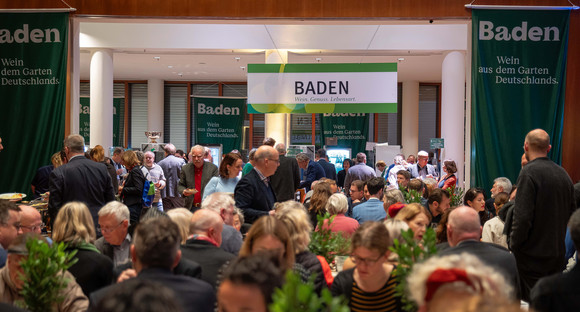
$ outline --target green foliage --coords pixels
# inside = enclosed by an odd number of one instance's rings
[[[416,311],[417,307],[414,302],[407,298],[407,277],[413,269],[414,264],[423,261],[437,253],[436,246],[436,236],[435,232],[432,228],[428,228],[423,237],[422,241],[418,242],[414,240],[414,234],[411,229],[401,232],[402,236],[403,242],[399,242],[398,239],[394,239],[393,247],[389,248],[399,256],[399,264],[395,270],[394,275],[397,280],[398,284],[396,287],[396,295],[400,297],[405,311]]]
[[[406,203],[421,203],[422,195],[419,191],[411,189],[407,189],[403,187],[400,187],[400,189],[404,196],[406,201]]]
[[[464,189],[460,187],[456,187],[455,185],[448,189],[450,193],[451,196],[450,201],[450,207],[457,207],[463,205],[463,203]]]
[[[334,259],[335,255],[346,255],[350,250],[350,240],[339,233],[335,233],[330,230],[330,226],[334,220],[335,215],[331,216],[328,212],[324,215],[317,215],[318,224],[317,225],[318,231],[312,232],[310,243],[308,247],[311,252],[317,255],[323,256],[330,265]],[[324,227],[324,220],[328,220],[328,226]]]
[[[64,272],[78,260],[74,258],[76,251],[69,253],[65,252],[66,245],[63,243],[55,243],[51,246],[46,242],[33,237],[27,240],[26,244],[28,252],[28,256],[23,259],[20,264],[24,274],[20,274],[20,278],[25,282],[20,293],[23,297],[24,301],[19,303],[23,307],[33,312],[49,311],[53,305],[62,301],[64,297],[60,295],[62,289],[66,288],[68,281],[64,276]]]
[[[276,289],[272,297],[274,302],[269,306],[269,311],[274,312],[293,312],[297,311],[312,312],[319,311],[346,312],[350,311],[344,297],[333,297],[329,290],[325,288],[322,291],[321,296],[318,296],[315,291],[314,280],[314,276],[312,276],[307,283],[303,283],[299,274],[290,270],[286,274],[285,284],[280,288]]]

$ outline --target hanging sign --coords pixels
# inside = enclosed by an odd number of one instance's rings
[[[224,153],[228,153],[235,149],[241,149],[242,137],[242,129],[245,115],[246,98],[204,97],[193,97],[193,108],[195,119],[195,140],[196,144],[222,144]]]
[[[397,111],[397,63],[363,63],[361,64],[248,64],[248,113],[393,113]]]
[[[323,142],[326,142],[326,138],[333,138],[337,140],[336,147],[343,147],[350,148],[353,156],[360,152],[365,152],[365,148],[368,138],[369,114],[363,113],[327,113],[321,115],[321,123]]]

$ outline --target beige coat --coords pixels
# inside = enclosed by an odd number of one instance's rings
[[[64,289],[62,294],[64,299],[61,303],[56,306],[56,311],[63,312],[69,312],[86,311],[89,306],[89,300],[84,294],[81,288],[77,283],[73,275],[67,271],[65,271],[65,276],[69,281],[66,288]],[[16,301],[23,299],[10,279],[9,274],[8,265],[0,269],[0,302],[12,304]]]

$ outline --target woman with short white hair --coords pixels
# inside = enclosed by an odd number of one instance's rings
[[[358,229],[359,225],[358,221],[345,215],[348,209],[348,201],[345,195],[341,193],[336,193],[331,195],[327,201],[326,208],[328,212],[333,218],[332,222],[328,225],[328,220],[325,220],[324,227],[325,228],[329,227],[332,232],[338,232],[348,237],[354,233]]]

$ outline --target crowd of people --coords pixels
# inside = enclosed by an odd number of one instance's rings
[[[195,145],[187,155],[170,144],[164,147],[165,157],[155,164],[155,153],[115,149],[111,158],[104,157],[104,148],[97,146],[85,153],[83,136],[71,135],[65,139],[63,150],[52,157],[53,168],[40,168],[35,191],[48,193],[49,238],[42,234],[44,220],[36,208],[8,200],[0,200],[0,300],[7,306],[22,300],[22,287],[26,280],[19,262],[28,254],[26,242],[33,238],[50,244],[65,242],[67,252],[75,252],[76,263],[65,272],[68,283],[53,306],[59,311],[267,311],[275,289],[283,286],[286,271],[295,271],[303,282],[313,281],[313,292],[321,296],[326,289],[333,296],[343,298],[351,311],[403,311],[403,301],[398,292],[399,256],[391,250],[394,242],[404,243],[402,232],[411,229],[417,248],[422,248],[428,228],[435,230],[437,252],[432,258],[415,264],[407,279],[408,291],[405,296],[422,311],[520,311],[522,302],[527,302],[534,311],[573,311],[580,310],[578,270],[574,265],[580,244],[580,184],[574,185],[566,171],[549,159],[550,139],[545,131],[536,128],[525,137],[521,172],[515,184],[505,177],[495,178],[489,200],[481,188],[467,189],[462,198],[457,198],[457,165],[450,159],[440,162],[441,174],[424,151],[408,157],[397,155],[391,164],[379,160],[375,167],[368,166],[364,152],[343,161],[343,170],[337,171],[322,148],[313,157],[303,153],[288,158],[285,146],[267,137],[263,145],[251,151],[249,163],[244,164],[242,155],[236,151],[224,155],[219,167],[210,162],[211,155],[203,146]],[[340,235],[351,242],[348,257],[341,269],[309,250],[312,233],[324,229]],[[295,197],[299,188],[305,188],[304,196]]]

